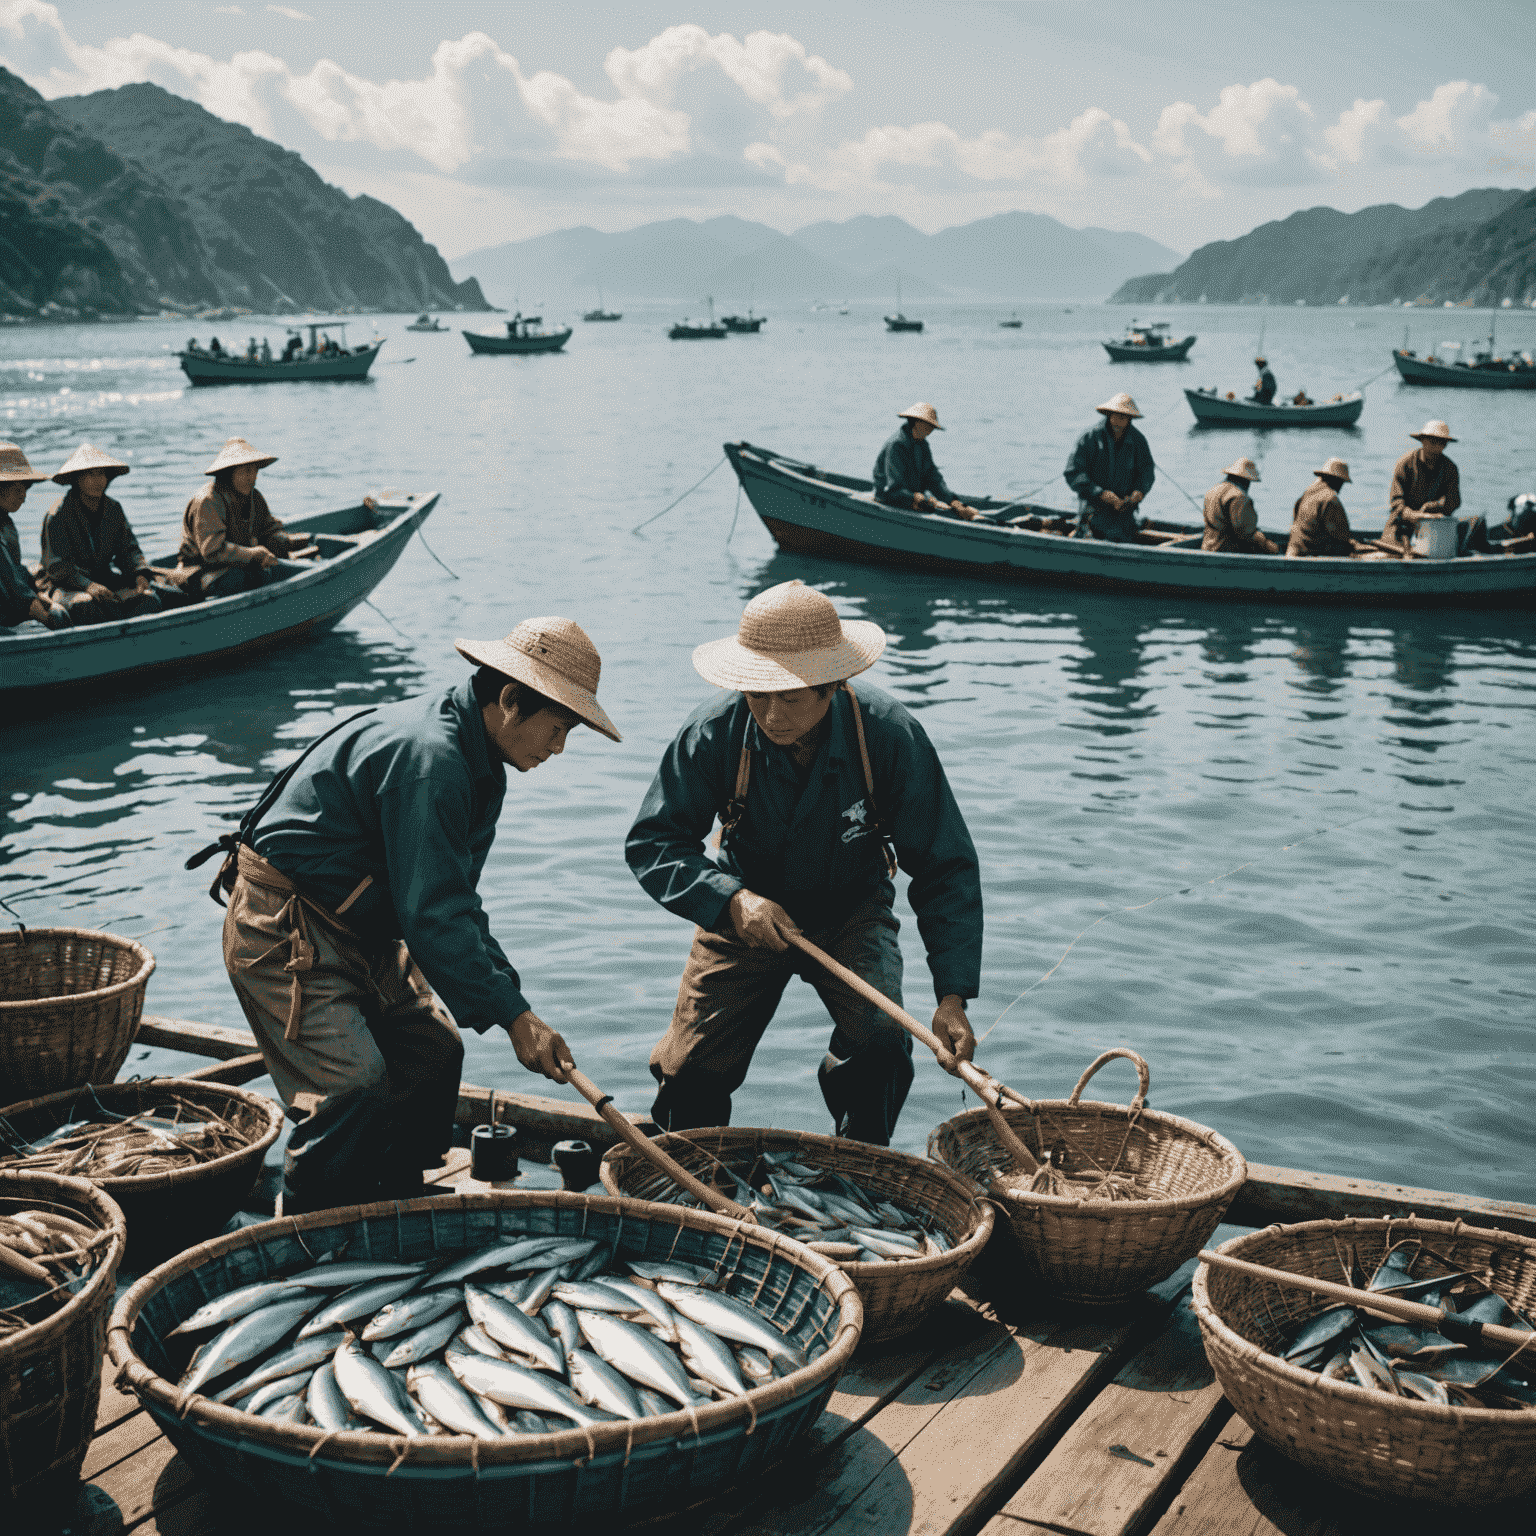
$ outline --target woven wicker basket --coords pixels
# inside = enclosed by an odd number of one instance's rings
[[[155,966],[154,957],[142,944],[112,935],[78,928],[47,928],[0,933],[0,1102],[14,1102],[92,1083],[112,1082],[126,1058],[141,1017],[146,986]]]
[[[110,1321],[109,1346],[123,1378],[191,1466],[268,1519],[299,1510],[345,1529],[408,1529],[416,1536],[456,1532],[610,1529],[689,1508],[780,1460],[821,1413],[858,1341],[863,1312],[856,1290],[835,1265],[797,1244],[716,1215],[563,1191],[506,1191],[389,1203],[320,1212],[257,1225],[201,1244],[144,1276],[120,1301]],[[184,1402],[162,1339],[210,1297],[277,1273],[289,1273],[344,1245],[348,1257],[411,1261],[471,1249],[520,1233],[583,1235],[613,1242],[622,1258],[667,1258],[721,1267],[728,1291],[756,1305],[812,1357],[810,1365],[738,1397],[695,1410],[544,1435],[485,1440],[449,1435],[417,1439],[277,1424],[195,1396]]]
[[[1536,1488],[1536,1411],[1505,1411],[1430,1404],[1319,1377],[1267,1352],[1306,1318],[1335,1304],[1322,1298],[1247,1275],[1201,1265],[1194,1280],[1193,1303],[1210,1363],[1230,1403],[1261,1439],[1306,1467],[1359,1492],[1457,1506],[1501,1502]],[[1413,1271],[1421,1278],[1464,1270],[1474,1273],[1512,1305],[1528,1312],[1536,1302],[1536,1240],[1490,1229],[1410,1218],[1395,1220],[1351,1219],[1272,1227],[1228,1241],[1217,1251],[1257,1263],[1347,1284],[1350,1256],[1368,1275],[1394,1244],[1417,1236],[1442,1262],[1424,1261]]]
[[[0,1110],[0,1117],[17,1137],[30,1142],[70,1120],[134,1114],[172,1092],[225,1118],[249,1143],[210,1162],[159,1174],[92,1180],[120,1205],[127,1222],[130,1258],[137,1269],[219,1232],[250,1192],[260,1172],[264,1156],[281,1131],[284,1111],[274,1100],[238,1087],[195,1080],[168,1078],[103,1085],[49,1095]]]
[[[111,1233],[97,1266],[78,1292],[50,1316],[0,1341],[0,1530],[17,1533],[55,1531],[65,1522],[76,1499],[80,1468],[95,1428],[107,1321],[125,1241],[124,1218],[114,1202],[86,1181],[44,1174],[0,1173],[0,1211],[14,1211],[40,1207]]]
[[[916,1329],[961,1280],[992,1236],[993,1211],[969,1183],[947,1170],[906,1154],[852,1140],[803,1132],[752,1128],[709,1128],[664,1135],[656,1143],[687,1170],[708,1183],[717,1158],[743,1178],[762,1152],[787,1153],[809,1165],[828,1168],[901,1207],[925,1216],[952,1242],[951,1251],[939,1257],[882,1264],[845,1262],[840,1266],[857,1287],[864,1304],[863,1342],[870,1343],[897,1337]],[[621,1143],[604,1156],[599,1175],[609,1193],[656,1201],[676,1188],[661,1170]]]
[[[1145,1108],[1150,1069],[1135,1052],[1117,1049],[1103,1053],[1084,1073],[1068,1101],[1043,1101],[1002,1111],[1007,1122],[1033,1154],[1070,1175],[1114,1168],[1133,1176],[1139,1186],[1165,1192],[1152,1200],[1091,1200],[1041,1193],[1008,1194],[1027,1182],[1027,1176],[997,1178],[996,1170],[1010,1165],[986,1110],[967,1111],[943,1123],[929,1136],[928,1155],[980,1184],[1005,1212],[1028,1276],[1062,1299],[1089,1305],[1123,1304],[1170,1275],[1203,1247],[1246,1178],[1246,1163],[1233,1144],[1215,1132],[1186,1119]],[[1107,1061],[1121,1056],[1135,1062],[1141,1082],[1130,1107],[1080,1100],[1088,1081]]]

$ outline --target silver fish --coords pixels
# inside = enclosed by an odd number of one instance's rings
[[[258,1415],[267,1404],[286,1396],[303,1392],[313,1374],[312,1369],[280,1378],[265,1384],[235,1404],[241,1411]]]
[[[1366,1389],[1380,1390],[1396,1395],[1400,1395],[1392,1372],[1378,1362],[1368,1350],[1360,1349],[1351,1354],[1351,1364],[1357,1383]]]
[[[553,1298],[571,1307],[623,1313],[631,1313],[641,1309],[636,1301],[625,1293],[609,1287],[600,1280],[576,1281],[557,1282],[552,1291]]]
[[[521,1294],[515,1303],[527,1315],[531,1317],[538,1313],[546,1302],[555,1284],[559,1283],[561,1278],[561,1268],[557,1266],[542,1270],[528,1278]]]
[[[747,1389],[731,1347],[707,1329],[678,1312],[675,1316],[680,1347],[684,1362],[692,1374],[725,1394],[732,1396],[742,1395]]]
[[[306,1296],[301,1299],[276,1303],[249,1314],[221,1333],[181,1385],[188,1392],[198,1391],[203,1384],[262,1355],[308,1316],[314,1305],[313,1297]]]
[[[366,1260],[326,1263],[285,1278],[287,1283],[302,1285],[311,1289],[344,1289],[389,1278],[423,1274],[428,1266],[423,1262],[408,1264]]]
[[[1309,1320],[1297,1334],[1290,1348],[1283,1357],[1288,1360],[1334,1340],[1354,1326],[1358,1315],[1353,1307],[1348,1306],[1330,1307]]]
[[[494,1424],[505,1434],[512,1433],[514,1426],[505,1408],[500,1404],[482,1395],[470,1392],[471,1398],[486,1416]]]
[[[485,1279],[480,1280],[481,1287],[511,1304],[517,1305],[530,1290],[535,1277],[529,1275],[518,1279],[500,1281]]]
[[[398,1369],[429,1359],[443,1349],[461,1328],[466,1320],[461,1308],[406,1335],[393,1337],[381,1342],[394,1346],[382,1361],[387,1369]]]
[[[517,1433],[528,1435],[543,1435],[551,1432],[557,1427],[561,1429],[565,1427],[562,1421],[558,1426],[552,1425],[543,1416],[526,1409],[519,1409],[512,1417],[512,1430]]]
[[[866,1228],[853,1228],[854,1238],[864,1247],[885,1258],[896,1260],[918,1256],[921,1251],[920,1245],[900,1240],[887,1233],[876,1232]]]
[[[580,1347],[582,1338],[579,1325],[573,1310],[563,1302],[553,1300],[546,1302],[540,1313],[540,1318],[554,1335],[563,1353],[567,1355],[573,1350]]]
[[[586,1349],[577,1349],[570,1352],[567,1359],[572,1387],[583,1400],[625,1418],[645,1417],[644,1410],[628,1380],[602,1357]]]
[[[309,1420],[302,1395],[295,1393],[272,1402],[262,1409],[260,1416],[273,1421],[303,1424]]]
[[[456,1336],[457,1341],[467,1347],[469,1351],[479,1353],[491,1358],[506,1358],[508,1353],[476,1324],[470,1324]]]
[[[470,1316],[492,1339],[531,1358],[559,1374],[563,1374],[564,1364],[558,1348],[545,1325],[513,1306],[472,1284],[466,1284],[465,1297]]]
[[[354,1421],[350,1406],[337,1385],[332,1361],[328,1361],[311,1374],[306,1393],[306,1407],[313,1421],[323,1429],[340,1430],[350,1427]]]
[[[515,1267],[549,1250],[564,1245],[565,1239],[550,1236],[526,1237],[499,1242],[480,1249],[437,1271],[426,1282],[427,1288],[434,1289],[447,1284],[455,1284],[489,1269]]]
[[[630,1298],[655,1322],[658,1333],[670,1343],[677,1343],[676,1313],[658,1293],[634,1281],[625,1278],[609,1275],[602,1277],[600,1284]]]
[[[428,1414],[440,1424],[458,1433],[484,1438],[500,1438],[504,1430],[487,1416],[477,1401],[463,1386],[443,1362],[434,1360],[411,1365],[408,1375],[410,1390]]]
[[[661,1281],[657,1289],[675,1309],[721,1338],[761,1349],[772,1358],[785,1360],[798,1369],[808,1363],[806,1353],[784,1337],[774,1325],[754,1309],[727,1294]]]
[[[300,1337],[306,1337],[363,1317],[371,1317],[381,1308],[412,1290],[419,1284],[419,1274],[386,1278],[350,1289],[321,1308],[301,1330]]]
[[[582,1403],[568,1387],[548,1375],[508,1361],[449,1349],[445,1357],[450,1370],[468,1390],[512,1408],[526,1408],[538,1412],[559,1415],[584,1425],[612,1422],[612,1415]]]
[[[463,1305],[461,1292],[451,1287],[439,1287],[406,1296],[385,1306],[374,1315],[364,1328],[360,1336],[366,1342],[388,1338],[417,1330]]]
[[[596,1351],[610,1364],[632,1380],[655,1390],[684,1406],[694,1403],[696,1394],[689,1388],[687,1375],[678,1357],[647,1330],[610,1313],[576,1309],[576,1315],[583,1332]]]
[[[256,1310],[279,1301],[292,1300],[306,1289],[294,1281],[278,1280],[257,1282],[226,1293],[204,1304],[166,1336],[171,1337],[231,1323]]]
[[[301,1371],[314,1369],[328,1359],[346,1338],[339,1329],[325,1334],[299,1340],[285,1350],[267,1360],[256,1370],[214,1396],[214,1401],[221,1403],[232,1402],[266,1384]]]
[[[718,1283],[719,1276],[717,1271],[675,1260],[661,1261],[629,1260],[626,1265],[633,1274],[658,1283],[663,1280],[689,1286],[711,1288]]]
[[[582,1282],[598,1274],[609,1266],[614,1250],[610,1243],[600,1242],[582,1263],[573,1276],[573,1281]]]
[[[1445,1385],[1417,1373],[1408,1371],[1399,1371],[1394,1374],[1398,1383],[1409,1394],[1427,1402],[1448,1405],[1451,1399]]]
[[[418,1438],[423,1432],[417,1416],[400,1399],[400,1388],[394,1376],[367,1353],[356,1339],[350,1339],[335,1352],[333,1363],[336,1382],[346,1400],[359,1415],[412,1438]]]

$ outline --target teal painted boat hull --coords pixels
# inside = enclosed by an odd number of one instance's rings
[[[1536,367],[1522,362],[1508,364],[1505,368],[1477,367],[1465,364],[1446,364],[1410,356],[1394,350],[1393,357],[1402,379],[1409,384],[1436,385],[1461,388],[1536,390]]]
[[[544,335],[524,336],[497,336],[466,331],[462,333],[475,354],[526,354],[559,352],[573,333],[568,329]]]
[[[241,357],[216,357],[206,353],[180,352],[178,356],[182,368],[192,385],[251,384],[279,382],[342,381],[365,379],[383,343],[344,354],[312,357],[301,356],[287,363],[251,361]]]
[[[1197,339],[1197,335],[1190,335],[1179,342],[1153,346],[1138,346],[1121,342],[1103,342],[1102,344],[1113,361],[1158,362],[1187,360],[1188,354]]]
[[[1186,388],[1184,392],[1196,419],[1205,425],[1259,427],[1303,427],[1351,425],[1357,421],[1363,411],[1364,399],[1361,393],[1355,392],[1338,401],[1305,406],[1271,404],[1267,405],[1241,398],[1229,400],[1217,395]]]

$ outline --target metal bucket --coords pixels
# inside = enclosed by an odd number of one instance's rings
[[[1458,546],[1458,522],[1454,517],[1430,514],[1421,518],[1412,541],[1412,549],[1423,558],[1440,559],[1455,558]]]

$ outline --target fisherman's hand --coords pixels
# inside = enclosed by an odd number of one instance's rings
[[[959,1063],[972,1060],[976,1042],[966,1015],[964,1000],[952,993],[941,1001],[933,1017],[932,1028],[934,1033],[947,1048],[937,1055],[940,1065],[953,1075],[959,1075]]]
[[[264,546],[259,546],[255,563],[262,568],[267,568],[277,563],[279,557],[269,549]]]
[[[111,589],[101,583],[92,581],[88,583],[86,590],[88,596],[99,601],[115,601],[115,595]]]
[[[522,1013],[506,1027],[519,1061],[527,1070],[541,1073],[557,1083],[567,1083],[568,1071],[574,1067],[574,1060],[562,1036],[530,1010]]]
[[[786,911],[773,901],[746,890],[740,890],[731,899],[728,910],[737,936],[750,947],[784,952],[789,946],[784,933],[800,933],[798,926]]]
[[[1143,494],[1139,489],[1124,500],[1123,504],[1126,508],[1130,508],[1140,504],[1144,498]]]
[[[1107,507],[1112,510],[1119,510],[1124,504],[1121,498],[1114,492],[1106,490],[1101,493],[1100,500]]]
[[[974,520],[978,518],[979,514],[977,510],[957,499],[950,502],[950,509],[956,513],[962,520]]]
[[[140,572],[136,578],[136,588],[138,593],[142,595],[148,592],[151,586],[151,577],[146,573]]]

